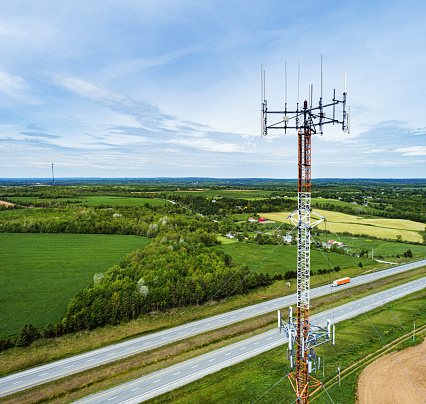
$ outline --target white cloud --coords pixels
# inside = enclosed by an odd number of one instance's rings
[[[400,148],[399,148],[394,151],[403,153],[404,156],[426,156],[426,146],[410,146],[412,147]]]
[[[38,100],[30,94],[30,88],[26,81],[20,76],[11,74],[3,70],[0,70],[0,93],[2,93],[7,97],[9,103],[11,98],[15,101],[27,103],[35,105],[39,104]]]

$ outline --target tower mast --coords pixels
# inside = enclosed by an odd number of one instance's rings
[[[331,331],[331,320],[327,321],[327,327],[310,324],[309,317],[310,285],[310,230],[321,222],[326,219],[312,212],[311,205],[311,136],[318,132],[322,134],[324,124],[342,124],[342,131],[347,131],[349,117],[346,111],[346,72],[345,76],[345,90],[343,94],[343,100],[337,100],[334,95],[332,102],[326,105],[322,104],[322,59],[321,62],[321,95],[318,106],[312,107],[312,98],[313,86],[309,87],[310,102],[304,101],[303,107],[300,111],[298,99],[295,111],[288,111],[286,98],[284,111],[268,111],[266,98],[264,94],[261,113],[261,137],[266,136],[271,129],[281,129],[286,133],[288,129],[296,129],[298,133],[298,209],[289,216],[290,220],[298,228],[297,249],[297,292],[296,319],[292,314],[292,307],[289,308],[289,322],[282,321],[280,312],[278,310],[278,325],[280,332],[284,332],[288,339],[288,345],[287,356],[294,371],[288,375],[290,381],[296,394],[296,402],[307,404],[312,393],[323,384],[309,374],[319,366],[319,358],[317,359],[314,347],[329,341],[334,341],[334,325]],[[343,105],[343,116],[341,120],[335,119],[335,107],[338,103]],[[267,119],[268,114],[281,115],[282,119],[268,126]],[[327,118],[323,109],[333,107],[333,118]],[[264,81],[265,75],[264,71],[262,75]],[[312,222],[312,217],[316,219]]]

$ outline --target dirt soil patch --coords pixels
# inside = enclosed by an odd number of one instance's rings
[[[417,347],[411,347],[393,354],[401,365],[400,367],[391,353],[380,358],[366,367],[359,378],[358,387],[358,404],[392,404],[396,403],[403,404],[425,403],[423,396],[426,400],[426,338],[422,344]]]
[[[0,205],[13,206],[14,206],[14,204],[9,202],[3,201],[0,200]]]

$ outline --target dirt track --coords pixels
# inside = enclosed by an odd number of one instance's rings
[[[382,357],[366,367],[359,378],[358,389],[358,403],[361,404],[414,404],[418,403],[424,404],[426,399],[426,339],[419,347],[423,355],[419,351],[416,347],[411,347],[399,352],[393,353],[409,377],[416,387],[415,388],[391,354]]]
[[[13,205],[15,204],[4,201],[0,201],[0,204],[2,205],[11,206],[15,206]]]

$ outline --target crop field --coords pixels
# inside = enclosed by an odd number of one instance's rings
[[[163,200],[151,198],[129,197],[103,196],[86,196],[84,197],[77,197],[75,198],[71,197],[65,199],[71,200],[75,203],[81,204],[89,206],[97,206],[101,205],[110,206],[141,206],[147,203],[153,206],[164,206],[171,203]],[[15,201],[23,201],[40,202],[45,201],[52,202],[52,198],[48,199],[44,199],[35,197],[11,197],[10,200]]]
[[[236,242],[214,247],[221,249],[231,256],[237,265],[242,265],[246,263],[250,270],[256,267],[255,271],[272,275],[278,273],[284,275],[286,271],[297,269],[297,246],[293,245],[278,245],[280,246],[269,245],[259,246],[258,244],[241,242]],[[363,270],[378,266],[377,262],[364,258],[353,258],[347,255],[329,252],[325,253],[325,257],[320,251],[312,249],[311,252],[311,268],[314,272],[320,269],[330,269],[326,256],[333,268],[338,266],[342,269],[338,276],[353,276],[362,274],[361,269],[356,266],[358,262],[362,262],[363,266]],[[316,275],[310,280],[313,285],[318,283],[329,282],[329,279],[336,279],[337,274],[333,273],[330,275]]]
[[[135,236],[68,234],[13,234],[1,233],[0,238],[0,282],[1,286],[0,305],[1,320],[0,325],[0,336],[7,336],[17,333],[25,323],[31,323],[37,327],[45,326],[48,322],[56,323],[65,312],[69,301],[76,293],[88,285],[95,273],[104,272],[115,264],[119,264],[125,257],[129,253],[148,244],[151,239]]]
[[[323,222],[318,227],[323,230],[325,229],[339,233],[348,232],[352,234],[364,234],[381,238],[397,239],[398,234],[402,236],[402,240],[412,242],[422,242],[422,238],[418,231],[423,231],[425,227],[424,223],[415,222],[410,220],[398,219],[367,218],[360,216],[349,215],[344,213],[319,210],[314,210],[316,213],[327,218],[327,224]],[[291,212],[273,212],[271,213],[262,213],[261,215],[268,219],[279,221],[284,221]]]

